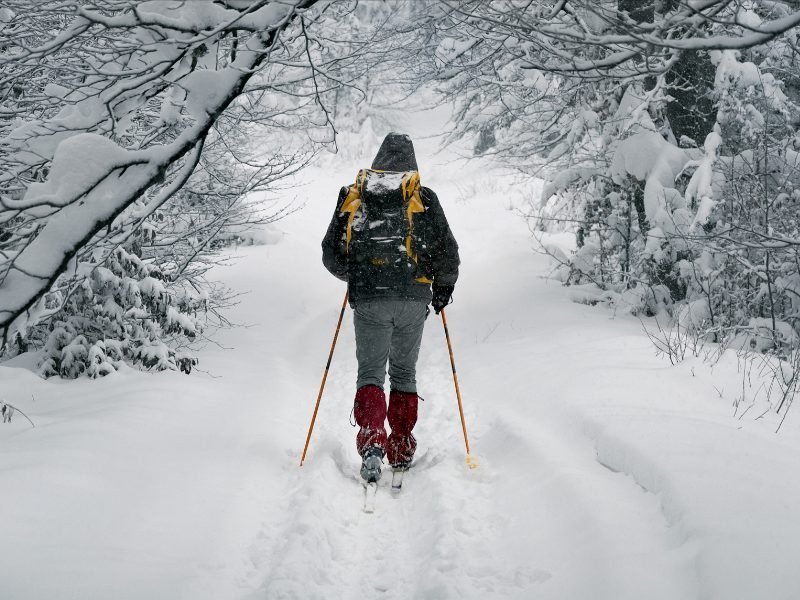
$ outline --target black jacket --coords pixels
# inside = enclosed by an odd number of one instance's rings
[[[452,286],[456,283],[460,261],[457,243],[451,231],[436,194],[428,188],[422,187],[420,195],[425,211],[414,216],[412,247],[418,258],[416,273],[410,276],[399,277],[388,286],[377,287],[371,279],[368,271],[358,268],[348,260],[346,245],[347,214],[339,211],[347,195],[349,188],[343,187],[340,192],[337,205],[322,244],[324,266],[336,277],[348,283],[350,303],[353,307],[360,301],[379,299],[412,299],[430,302],[432,298],[431,284],[418,282],[417,277],[425,277],[433,281],[434,285]]]
[[[430,302],[432,298],[431,284],[420,282],[419,277],[433,281],[433,285],[450,286],[455,285],[458,275],[459,259],[457,243],[450,229],[436,194],[428,188],[422,187],[419,195],[425,211],[414,215],[411,244],[413,252],[417,255],[417,262],[409,267],[395,271],[378,271],[367,263],[359,263],[347,253],[346,234],[349,215],[341,210],[349,188],[343,187],[340,192],[335,211],[322,244],[323,264],[333,275],[347,282],[350,302],[353,307],[361,300],[386,299],[415,299]],[[409,136],[390,132],[384,140],[373,162],[371,169],[377,171],[406,172],[418,170],[413,144]]]

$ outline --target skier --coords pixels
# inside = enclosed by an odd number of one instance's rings
[[[370,168],[360,171],[353,185],[341,189],[336,208],[322,244],[324,266],[336,277],[348,283],[349,302],[353,309],[358,371],[353,412],[358,427],[356,446],[362,460],[361,475],[368,483],[380,479],[383,456],[394,469],[406,469],[413,458],[417,443],[412,431],[417,419],[418,399],[415,373],[424,325],[431,303],[437,315],[451,300],[460,262],[457,245],[435,192],[419,184],[419,175],[412,140],[406,135],[390,132],[385,138]],[[384,390],[387,360],[391,389],[387,405]],[[387,417],[391,431],[388,438],[384,423]]]

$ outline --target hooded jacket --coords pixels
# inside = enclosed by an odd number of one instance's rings
[[[388,284],[384,279],[378,284],[372,271],[354,262],[347,253],[346,234],[348,215],[341,210],[349,190],[347,186],[340,190],[337,205],[322,244],[323,264],[334,276],[348,282],[349,303],[353,306],[362,301],[381,299],[409,299],[430,302],[432,298],[431,283],[419,282],[419,277],[433,281],[434,286],[451,286],[456,284],[460,262],[457,243],[452,233],[436,194],[427,187],[421,187],[420,196],[424,210],[413,217],[412,247],[418,258],[414,274],[398,273]],[[406,135],[390,133],[385,138],[372,164],[372,171],[408,172],[418,170],[412,140]]]

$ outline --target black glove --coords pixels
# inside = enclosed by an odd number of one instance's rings
[[[432,288],[433,295],[432,304],[435,313],[438,315],[442,310],[446,306],[451,302],[451,298],[455,286],[439,285],[434,284]]]

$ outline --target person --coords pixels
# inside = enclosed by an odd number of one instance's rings
[[[451,301],[460,263],[458,247],[436,194],[419,183],[419,174],[412,140],[405,134],[389,133],[384,139],[370,168],[359,171],[355,184],[341,188],[334,213],[322,243],[323,263],[329,272],[348,284],[349,303],[353,309],[358,369],[353,412],[357,426],[356,448],[362,459],[361,475],[367,482],[380,479],[383,457],[395,469],[408,468],[418,444],[412,432],[417,420],[419,396],[417,392],[416,369],[424,325],[431,303],[436,315]],[[384,389],[387,361],[391,391],[387,403]],[[387,436],[385,421],[388,417],[391,433]]]

